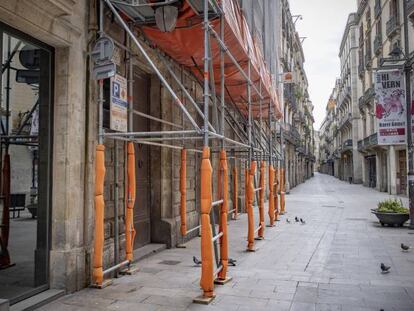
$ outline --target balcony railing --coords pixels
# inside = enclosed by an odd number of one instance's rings
[[[343,144],[342,152],[343,151],[344,151],[352,149],[353,144],[353,140],[351,139],[346,140]]]
[[[288,86],[284,88],[284,97],[287,101],[289,103],[290,107],[293,111],[295,111],[297,110],[297,106],[296,97],[294,96],[293,87],[292,85],[288,85]]]
[[[394,15],[395,16],[391,16],[389,20],[387,21],[386,26],[386,33],[388,37],[391,37],[395,35],[400,29],[399,21],[398,20],[396,16]]]
[[[371,65],[372,56],[371,54],[371,50],[368,50],[365,55],[365,62],[366,68],[369,68]]]
[[[358,67],[358,72],[359,76],[362,76],[364,74],[365,68],[363,63],[364,62],[360,60]]]
[[[382,48],[382,37],[381,33],[380,33],[376,35],[374,41],[374,52],[377,56],[379,54]]]
[[[378,145],[378,138],[377,133],[375,133],[371,135],[366,137],[362,140],[359,140],[358,143],[358,151],[360,151],[362,152],[366,150],[374,147]]]
[[[407,3],[407,15],[410,16],[414,15],[414,0],[408,0]]]

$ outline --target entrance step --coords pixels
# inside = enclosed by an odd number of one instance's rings
[[[141,260],[161,251],[165,249],[166,249],[166,244],[152,243],[150,243],[133,251],[134,258],[134,262]]]
[[[65,294],[64,290],[50,289],[36,295],[15,304],[10,307],[10,311],[26,311],[33,310],[53,301],[59,298]]]
[[[0,311],[9,311],[9,301],[5,299],[0,299]]]

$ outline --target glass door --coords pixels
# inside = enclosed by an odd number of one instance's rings
[[[0,53],[2,62],[0,80],[0,200],[0,298],[9,299],[12,304],[48,288],[49,224],[52,138],[51,140],[52,110],[51,98],[52,90],[52,49],[5,25],[0,24]]]

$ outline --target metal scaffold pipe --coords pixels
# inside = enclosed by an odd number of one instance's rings
[[[175,103],[180,107],[187,117],[194,128],[198,131],[200,131],[200,129],[195,121],[190,114],[174,91],[165,78],[151,59],[143,47],[138,40],[134,35],[118,12],[112,4],[110,0],[101,0],[107,4],[111,11],[124,29],[128,34],[144,57],[156,74],[157,76],[173,98]]]

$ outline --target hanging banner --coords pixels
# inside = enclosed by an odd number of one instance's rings
[[[127,89],[127,79],[117,74],[111,78],[110,89],[111,98],[110,103],[110,129],[121,132],[127,132],[128,112]]]
[[[403,72],[399,70],[380,70],[375,73],[375,110],[378,129],[378,145],[403,144],[406,142],[406,114],[405,99],[404,76]]]

